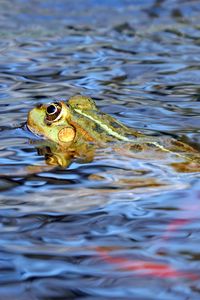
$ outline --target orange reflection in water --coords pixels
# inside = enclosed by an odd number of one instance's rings
[[[100,247],[95,249],[97,252],[99,256],[103,261],[115,266],[116,269],[122,271],[132,271],[138,275],[143,276],[151,276],[161,278],[184,278],[194,280],[199,278],[200,277],[196,274],[185,272],[180,271],[174,268],[170,265],[153,261],[129,259],[119,256],[112,256],[111,252],[113,251],[111,249],[107,250],[103,247]]]

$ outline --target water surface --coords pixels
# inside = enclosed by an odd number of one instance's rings
[[[31,135],[23,127],[28,111],[38,103],[68,98],[79,93],[93,97],[100,108],[116,117],[127,125],[150,135],[166,134],[170,136],[183,137],[199,149],[200,137],[199,131],[200,127],[199,81],[200,73],[200,5],[198,0],[190,1],[151,0],[147,1],[97,1],[93,0],[79,1],[50,0],[44,1],[2,0],[0,6],[0,162],[1,166],[0,173],[0,298],[17,299],[149,299],[169,300],[200,299],[200,258],[199,245],[200,177],[198,172],[178,173],[165,162],[168,158],[159,160],[155,157],[150,159],[131,157],[111,149],[99,150],[93,162],[83,164],[76,160],[67,168],[48,168],[43,155],[38,155],[36,147],[30,141]]]

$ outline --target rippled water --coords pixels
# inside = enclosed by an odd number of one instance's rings
[[[67,168],[52,168],[47,165],[43,156],[38,154],[34,143],[30,143],[31,136],[23,126],[29,110],[39,102],[48,102],[54,99],[67,99],[72,95],[80,93],[93,97],[100,108],[116,117],[127,125],[151,135],[165,134],[182,137],[200,150],[200,20],[200,1],[167,0],[147,1],[123,0],[97,1],[93,0],[77,1],[0,0],[0,103],[1,108],[0,127],[0,190],[0,299],[105,299],[142,299],[176,300],[200,299],[200,260],[199,243],[200,179],[199,172],[178,173],[166,163],[167,159],[130,157],[123,151],[114,153],[111,149],[99,149],[93,162],[83,164],[76,160]]]

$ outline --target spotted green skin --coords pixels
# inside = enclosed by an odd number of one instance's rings
[[[106,141],[118,141],[127,142],[132,145],[132,149],[147,150],[148,148],[152,149],[152,148],[167,152],[172,152],[176,153],[179,157],[184,157],[183,153],[194,154],[199,153],[195,149],[188,145],[180,141],[167,137],[155,137],[147,136],[130,128],[127,127],[109,115],[101,112],[96,106],[93,100],[89,98],[85,98],[84,96],[76,96],[71,98],[70,98],[68,102],[71,108],[77,113],[76,117],[79,118],[79,124],[84,128],[90,128],[90,132],[94,135],[95,140]],[[85,119],[89,119],[87,123]],[[192,155],[190,159],[193,159]],[[79,117],[81,116],[86,118]]]
[[[120,141],[129,142],[137,137],[144,136],[136,131],[132,129],[127,127],[109,115],[102,112],[97,108],[94,101],[90,98],[82,96],[75,96],[68,99],[68,104],[72,111],[72,122],[77,124],[86,131],[87,131],[94,141],[103,142],[116,141]]]

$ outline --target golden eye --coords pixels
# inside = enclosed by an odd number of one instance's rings
[[[57,103],[52,103],[47,106],[46,111],[46,120],[50,122],[55,121],[57,119],[61,112],[62,107],[61,104],[56,102]]]

